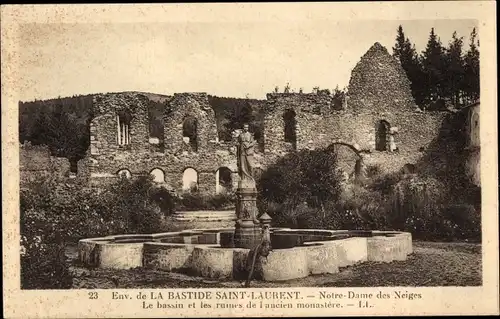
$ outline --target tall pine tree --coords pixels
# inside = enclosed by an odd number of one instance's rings
[[[399,60],[407,76],[411,83],[412,94],[418,106],[422,105],[424,101],[425,89],[422,85],[423,75],[422,67],[420,62],[414,45],[412,45],[408,37],[405,36],[402,26],[400,25],[397,32],[396,43],[393,49],[393,56]]]
[[[393,56],[399,59],[400,60],[402,65],[404,65],[404,63],[407,59],[407,52],[408,50],[407,43],[404,32],[402,26],[403,25],[399,25],[397,32],[396,43],[394,47],[392,48],[393,50]]]
[[[462,83],[462,89],[465,94],[467,103],[472,103],[479,100],[480,94],[480,76],[479,71],[480,67],[479,56],[479,42],[478,35],[475,28],[474,28],[470,36],[469,50],[467,52],[464,59],[464,79]]]
[[[452,38],[446,51],[445,64],[445,72],[443,81],[444,87],[444,94],[447,100],[451,102],[454,107],[459,107],[460,101],[462,84],[464,80],[464,60],[462,55],[463,37],[458,38],[456,30],[452,36]]]
[[[434,33],[434,27],[431,30],[426,48],[422,53],[422,64],[424,75],[424,79],[423,83],[425,90],[425,96],[424,103],[429,103],[440,100],[444,97],[443,86],[445,66],[445,51],[438,36]]]

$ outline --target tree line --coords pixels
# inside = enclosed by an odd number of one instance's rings
[[[467,50],[464,52],[464,38],[458,36],[455,30],[447,46],[443,44],[433,28],[431,29],[426,47],[419,55],[415,46],[405,34],[401,24],[397,31],[396,42],[393,48],[393,56],[399,60],[411,83],[412,94],[416,102],[421,108],[430,109],[451,106],[458,108],[471,104],[479,100],[480,91],[479,60],[479,41],[478,34],[475,27],[471,32]]]
[[[93,116],[92,111],[93,95],[80,95],[71,97],[51,99],[47,100],[37,100],[30,102],[19,102],[19,139],[20,143],[28,141],[35,145],[46,145],[49,147],[51,154],[55,156],[68,158],[73,164],[84,157],[90,142],[89,124]]]

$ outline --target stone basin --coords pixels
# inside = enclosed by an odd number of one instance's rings
[[[234,248],[233,235],[235,229],[195,229],[187,231],[152,234],[119,235],[79,240],[79,260],[86,266],[117,269],[128,269],[138,267],[145,267],[170,271],[187,273],[213,279],[242,279],[247,275],[246,263],[250,249]],[[334,230],[274,228],[271,231],[271,242],[272,250],[267,258],[259,259],[255,267],[255,278],[267,281],[277,281],[302,278],[312,274],[336,273],[340,268],[367,261],[390,262],[396,260],[405,260],[412,251],[412,238],[410,233],[389,231]]]

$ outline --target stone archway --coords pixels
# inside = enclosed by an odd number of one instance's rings
[[[328,148],[337,153],[337,158],[338,168],[343,172],[348,175],[345,179],[347,180],[353,177],[355,182],[359,182],[363,181],[366,177],[366,166],[362,155],[356,144],[352,144],[340,141],[338,141],[330,144]],[[350,174],[347,172],[351,172]]]
[[[121,178],[122,177],[124,177],[128,179],[131,178],[132,174],[131,174],[130,170],[126,169],[121,169],[117,172],[117,176]]]
[[[233,180],[232,176],[233,172],[227,167],[223,166],[218,169],[215,174],[216,174],[216,194],[227,192],[229,192],[233,190]]]
[[[198,172],[193,168],[189,167],[184,170],[183,175],[183,185],[182,187],[183,191],[194,192],[198,191]]]
[[[153,181],[156,183],[165,183],[165,174],[162,169],[156,168],[152,170],[151,169],[150,175],[154,176],[153,177]]]

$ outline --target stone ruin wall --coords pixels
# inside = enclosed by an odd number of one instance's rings
[[[65,158],[52,156],[47,145],[33,145],[29,142],[25,142],[24,144],[20,144],[19,152],[20,182],[21,186],[40,179],[51,177],[59,179],[63,179],[69,177],[70,168],[70,164],[69,160]]]
[[[323,148],[337,142],[349,144],[361,151],[366,165],[378,165],[385,173],[398,170],[408,163],[415,164],[436,137],[445,114],[441,112],[422,112],[416,106],[412,98],[408,80],[400,64],[377,42],[361,59],[353,70],[349,86],[347,102],[342,110],[333,110],[331,95],[319,93],[272,93],[261,103],[263,115],[263,153],[256,147],[256,160],[263,168],[271,164],[291,150],[291,145],[284,140],[284,122],[283,115],[286,110],[293,110],[296,115],[296,145],[298,150]],[[148,102],[151,97],[145,93],[126,92],[95,95],[94,100],[95,117],[90,124],[90,145],[86,157],[78,163],[78,176],[95,184],[116,180],[118,171],[126,169],[134,176],[147,175],[155,168],[164,172],[166,184],[177,190],[181,189],[184,170],[191,167],[198,172],[198,183],[200,191],[214,193],[216,184],[216,171],[221,167],[228,167],[232,172],[233,187],[237,185],[236,160],[234,142],[219,142],[217,136],[217,125],[214,112],[205,93],[181,93],[166,97],[163,117],[164,133],[163,137],[164,149],[150,142],[150,120],[148,116]],[[382,120],[387,121],[391,127],[398,127],[398,133],[395,138],[398,152],[377,151],[375,147],[378,123]],[[183,141],[182,124],[186,116],[194,117],[198,123],[198,151],[194,151]],[[130,125],[130,145],[119,146],[117,142],[117,123],[116,114],[127,110],[132,117]],[[357,155],[348,147],[338,146],[341,166],[353,168]]]
[[[297,131],[297,149],[314,149],[323,148],[337,142],[348,144],[353,146],[363,153],[363,157],[367,165],[379,165],[383,172],[390,172],[399,170],[407,163],[415,164],[437,135],[446,113],[425,113],[412,109],[402,109],[389,112],[379,112],[375,110],[363,109],[352,110],[348,108],[340,111],[329,110],[329,104],[323,103],[322,114],[318,114],[307,109],[311,97],[304,96],[306,103],[302,104],[303,98],[300,94],[283,94],[282,97],[274,95],[271,109],[266,117],[265,130],[266,156],[277,157],[286,153],[289,148],[284,141],[284,130],[283,113],[285,109],[293,107],[296,111]],[[398,133],[395,138],[399,151],[393,153],[385,151],[377,151],[375,147],[377,126],[382,119],[389,122],[391,126],[398,128]],[[274,147],[269,146],[269,140]],[[350,161],[355,158],[351,156]]]
[[[353,70],[349,86],[347,102],[342,110],[334,110],[331,106],[331,96],[319,94],[279,93],[268,94],[267,99],[264,135],[266,155],[275,158],[286,153],[291,147],[284,142],[284,112],[290,108],[296,112],[296,131],[297,149],[312,149],[326,147],[336,142],[349,144],[361,151],[366,165],[378,165],[384,173],[400,170],[407,162],[414,165],[437,136],[446,112],[423,112],[419,110],[412,98],[409,81],[400,64],[380,44],[375,43],[361,59]],[[397,152],[380,151],[376,150],[377,128],[381,120],[389,122],[390,127],[397,128],[398,132],[395,136],[395,142],[398,148]],[[351,163],[356,157],[343,156]],[[344,148],[343,153],[350,153],[349,148]]]
[[[386,48],[381,45],[377,42],[363,55],[352,71],[348,89],[348,95],[347,108],[356,111],[358,110],[369,109],[375,112],[386,112],[395,111],[403,109],[413,110],[417,108],[411,93],[410,82],[401,65],[394,57],[390,55]]]
[[[102,112],[90,123],[91,141],[91,146],[88,152],[89,173],[90,181],[98,184],[117,179],[117,173],[121,170],[128,170],[132,176],[148,175],[153,169],[159,169],[165,174],[165,183],[175,189],[181,189],[184,170],[191,167],[198,172],[198,185],[201,192],[214,192],[216,183],[215,172],[221,167],[227,167],[233,171],[233,184],[236,174],[236,159],[233,150],[230,145],[218,141],[214,112],[208,103],[208,99],[206,93],[190,93],[174,94],[165,109],[164,120],[164,150],[160,150],[156,145],[150,144],[148,109],[147,98],[142,93],[129,93],[107,94],[96,97],[95,107]],[[130,125],[130,145],[119,146],[117,142],[117,125],[116,112],[127,110],[134,115]],[[198,149],[195,151],[183,141],[183,121],[186,116],[191,116],[197,120]]]
[[[480,104],[478,103],[473,105],[466,109],[467,115],[467,138],[468,136],[466,147],[467,154],[466,165],[466,172],[473,184],[477,186],[481,186],[480,161],[481,157],[480,152]]]
[[[361,150],[369,151],[365,157],[365,164],[370,165],[379,165],[383,172],[390,172],[399,170],[406,164],[416,164],[430,145],[436,139],[443,121],[446,116],[446,112],[423,112],[417,107],[411,94],[410,82],[397,59],[390,55],[386,48],[376,42],[360,60],[352,71],[347,94],[346,108],[338,113],[341,119],[344,132],[350,131],[346,127],[352,127],[348,138],[359,144]],[[380,151],[376,149],[376,143],[379,123],[384,120],[393,128],[397,128],[397,132],[394,136],[398,151],[394,152]]]

